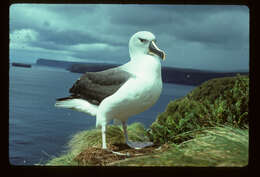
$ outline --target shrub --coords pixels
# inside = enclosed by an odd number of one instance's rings
[[[56,165],[54,166],[60,165],[64,166],[65,165],[78,165],[78,163],[74,160],[76,156],[82,152],[86,149],[90,147],[97,147],[101,148],[102,144],[101,129],[90,129],[92,130],[87,130],[81,131],[72,136],[71,140],[68,143],[67,147],[67,151],[63,152],[59,157],[54,157],[48,161],[45,165]],[[106,139],[107,141],[107,145],[112,144],[116,144],[125,143],[125,140],[122,128],[121,126],[111,125],[110,124],[107,128],[107,135]],[[127,127],[129,138],[132,141],[147,141],[148,139],[149,138],[145,136],[145,130],[144,126],[140,123],[136,122],[136,123],[131,124]]]
[[[180,143],[184,141],[192,138],[190,134],[185,134],[185,132],[202,129],[205,127],[209,127],[221,124],[229,124],[235,127],[247,128],[249,120],[248,113],[249,89],[249,80],[248,76],[242,76],[238,75],[235,77],[229,77],[214,79],[208,81],[197,87],[182,99],[178,99],[169,103],[165,111],[159,115],[154,123],[152,124],[148,133],[149,138],[156,144],[162,144],[168,142]]]
[[[210,127],[206,128],[199,133],[196,131],[186,132],[189,134],[196,134],[196,137],[188,141],[184,141],[184,142],[177,145],[172,143],[173,144],[166,144],[161,147],[168,145],[169,149],[163,152],[156,152],[156,151],[152,154],[147,155],[133,158],[129,158],[125,160],[116,162],[109,165],[122,166],[172,166],[199,167],[243,167],[248,165],[248,155],[249,137],[247,129],[241,129],[228,126],[217,126],[215,127]]]
[[[213,79],[203,84],[199,87],[194,89],[191,93],[186,96],[189,98],[200,102],[206,106],[210,111],[212,115],[212,120],[217,123],[222,124],[227,122],[232,125],[236,127],[245,128],[248,126],[249,120],[248,112],[249,92],[249,76],[244,76],[238,75],[235,77],[228,77],[216,79]]]

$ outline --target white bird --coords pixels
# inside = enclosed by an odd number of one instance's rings
[[[126,141],[126,144],[133,148],[142,148],[144,146],[134,142],[130,142],[128,139],[126,122],[130,116],[133,116],[146,110],[156,103],[162,91],[161,66],[160,59],[165,60],[165,53],[156,46],[156,41],[155,37],[151,32],[145,31],[141,31],[134,34],[129,41],[129,45],[130,61],[127,63],[118,67],[99,72],[87,72],[78,79],[69,91],[71,95],[69,97],[57,99],[55,106],[58,107],[71,109],[86,113],[96,117],[96,127],[102,127],[102,149],[107,149],[106,140],[106,128],[108,123],[112,120],[118,120],[122,122],[123,129]]]

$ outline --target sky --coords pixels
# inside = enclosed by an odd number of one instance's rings
[[[249,10],[247,6],[239,5],[153,5],[87,4],[14,4],[10,6],[9,25],[9,51],[10,61],[33,63],[39,58],[45,58],[57,60],[88,62],[101,62],[121,64],[125,63],[129,61],[129,56],[128,43],[131,36],[138,31],[151,31],[156,37],[158,47],[166,52],[166,60],[162,62],[163,66],[220,71],[249,70]]]

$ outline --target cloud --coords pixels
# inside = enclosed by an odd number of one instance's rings
[[[20,29],[22,30],[17,30],[13,31],[10,35],[10,48],[21,48],[25,47],[27,43],[33,42],[37,40],[39,34],[35,31],[31,29]]]
[[[248,42],[245,40],[249,38],[249,23],[245,24],[244,25],[244,21],[249,22],[248,15],[239,15],[238,13],[234,13],[230,16],[229,12],[223,12],[219,13],[208,15],[207,19],[200,21],[191,21],[185,24],[180,27],[176,28],[175,32],[175,36],[179,39],[194,42],[199,42],[205,45],[210,45],[215,44],[219,46],[217,47],[229,48],[233,46],[235,48],[240,47],[242,43]],[[240,23],[242,19],[243,23]]]
[[[122,63],[127,62],[128,58],[128,55],[125,53],[120,52],[123,51],[127,51],[128,49],[127,47],[121,46],[113,46],[103,43],[98,43],[94,44],[79,44],[71,46],[67,49],[73,52],[72,56],[82,59],[92,59],[96,61],[100,60],[102,61],[109,62]],[[118,61],[118,59],[119,58],[122,60]]]
[[[167,58],[163,65],[194,68],[211,69],[248,68],[249,54],[249,10],[246,6],[210,5],[135,5],[105,4],[88,4],[84,5],[78,4],[74,5],[64,4],[16,4],[11,6],[10,11],[10,45],[13,50],[17,49],[37,52],[37,50],[42,56],[44,52],[51,52],[55,58],[79,59],[97,60],[111,61],[119,63],[125,62],[129,59],[128,48],[128,39],[136,32],[142,30],[147,30],[152,32],[156,35],[159,47],[166,52]],[[232,65],[234,58],[237,62],[237,66]]]
[[[130,5],[126,8],[121,5],[123,7],[111,7],[111,9],[109,9],[114,11],[111,15],[110,20],[112,24],[117,24],[121,26],[125,25],[129,26],[146,27],[155,26],[163,24],[168,24],[172,22],[172,19],[168,12],[163,9],[158,10],[156,6],[152,5],[145,6],[143,5]]]
[[[36,31],[29,29],[20,29],[22,30],[17,30],[12,33],[11,32],[10,38],[11,42],[15,41],[19,43],[22,42],[35,41],[37,39],[38,33]]]
[[[95,38],[89,34],[82,32],[84,31],[72,30],[65,30],[67,29],[62,30],[48,29],[49,30],[41,29],[39,30],[41,35],[42,34],[44,34],[40,36],[40,40],[43,41],[52,41],[57,44],[70,45],[72,45],[82,43],[95,43],[99,41],[100,40]]]

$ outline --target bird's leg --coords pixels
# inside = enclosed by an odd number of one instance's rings
[[[102,125],[102,149],[107,149],[106,142],[106,125]]]
[[[127,125],[125,121],[122,121],[122,125],[123,129],[126,142],[126,144],[129,144],[127,130]]]
[[[122,121],[122,124],[125,137],[126,143],[129,147],[136,149],[141,149],[145,147],[153,145],[153,143],[151,142],[132,142],[128,140],[127,127],[126,122],[124,121]]]
[[[130,156],[129,153],[124,154],[124,153],[117,152],[107,149],[106,140],[106,126],[108,125],[102,125],[102,149],[107,150],[105,151],[111,152],[118,155],[129,156]]]
[[[130,147],[136,149],[138,149],[138,147],[135,147],[132,141],[131,143],[128,139],[127,129],[127,125],[125,121],[122,121],[122,124],[125,138],[126,144]]]

